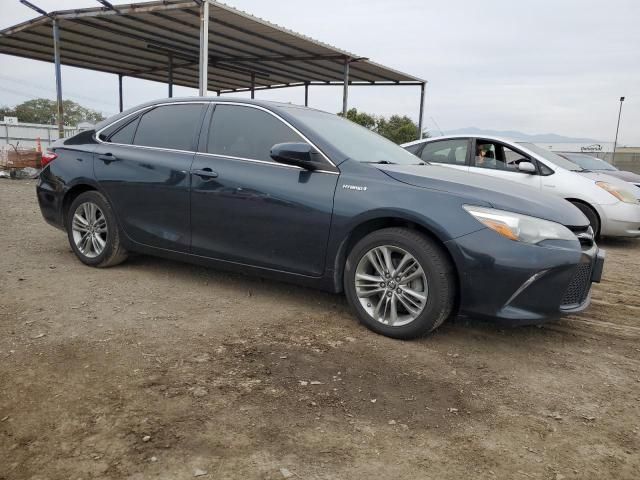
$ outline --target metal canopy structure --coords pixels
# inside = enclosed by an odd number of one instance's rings
[[[343,113],[347,111],[349,86],[366,85],[420,86],[419,132],[422,132],[425,80],[392,69],[353,54],[314,40],[212,0],[165,0],[134,4],[116,5],[100,0],[100,7],[46,13],[25,0],[20,1],[43,15],[0,31],[0,53],[55,63],[59,111],[59,124],[62,125],[60,64],[115,74],[119,77],[120,107],[122,111],[122,77],[131,77],[167,83],[169,87],[168,96],[172,97],[173,85],[199,88],[201,97],[214,90],[217,94],[250,91],[253,99],[255,91],[298,86],[305,86],[305,105],[308,105],[308,90],[310,85],[337,85],[343,87]]]

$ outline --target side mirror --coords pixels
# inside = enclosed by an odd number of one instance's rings
[[[271,149],[270,154],[271,158],[277,162],[289,165],[297,166],[309,170],[314,170],[322,166],[317,157],[318,154],[310,144],[299,142],[291,142],[289,143],[281,143],[274,145]]]
[[[517,168],[520,172],[527,173],[531,174],[536,173],[536,168],[534,164],[528,161],[523,161],[517,164]]]

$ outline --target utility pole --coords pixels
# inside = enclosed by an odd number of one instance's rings
[[[618,118],[616,131],[613,149],[612,163],[615,167],[615,156],[617,144],[618,135],[621,116],[622,105],[625,99],[624,95],[620,99],[619,115]]]

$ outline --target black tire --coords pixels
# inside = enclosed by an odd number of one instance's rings
[[[393,227],[375,231],[360,240],[351,250],[345,263],[344,286],[347,299],[361,323],[373,331],[386,336],[399,339],[410,339],[426,335],[437,328],[452,315],[455,306],[456,290],[456,283],[454,269],[443,248],[427,236],[413,230]],[[425,272],[428,288],[426,303],[420,313],[409,323],[399,326],[393,326],[382,323],[369,314],[362,305],[356,291],[355,274],[360,261],[371,249],[385,245],[397,247],[411,254]]]
[[[101,268],[114,266],[123,262],[127,258],[128,254],[122,245],[121,240],[121,235],[113,210],[108,201],[99,191],[88,191],[79,195],[73,201],[70,206],[66,216],[66,229],[70,245],[79,260],[87,265]],[[91,257],[84,254],[76,244],[73,234],[72,225],[74,215],[80,206],[88,202],[95,204],[103,214],[106,221],[107,230],[106,233],[106,244],[103,249],[98,255]]]
[[[575,206],[582,211],[582,212],[587,218],[594,232],[594,236],[597,240],[600,236],[600,222],[599,217],[597,213],[593,208],[586,204],[579,202],[572,201],[571,203]]]

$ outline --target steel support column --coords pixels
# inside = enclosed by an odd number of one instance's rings
[[[64,118],[62,94],[61,76],[60,53],[59,49],[60,45],[59,22],[57,18],[53,18],[53,37],[54,55],[57,102],[57,118],[59,139],[64,137]]]
[[[169,54],[168,57],[168,97],[171,98],[173,97],[173,55]]]
[[[122,112],[123,110],[123,75],[119,73],[118,77],[119,95],[119,111]]]
[[[308,107],[308,98],[309,86],[309,82],[305,82],[304,88],[305,90],[304,101],[304,105]]]
[[[209,0],[203,0],[200,10],[200,41],[199,52],[200,56],[199,61],[199,96],[206,96],[208,88],[208,64],[209,24]]]
[[[251,99],[254,99],[255,97],[255,73],[252,72],[251,75]]]
[[[348,96],[349,74],[349,65],[350,59],[345,57],[344,63],[343,98],[343,103],[342,112],[345,117],[347,112],[348,106]]]
[[[418,130],[418,139],[423,139],[423,122],[424,108],[425,94],[425,90],[426,84],[422,83],[420,87],[421,88],[420,97],[420,108],[419,113]]]

